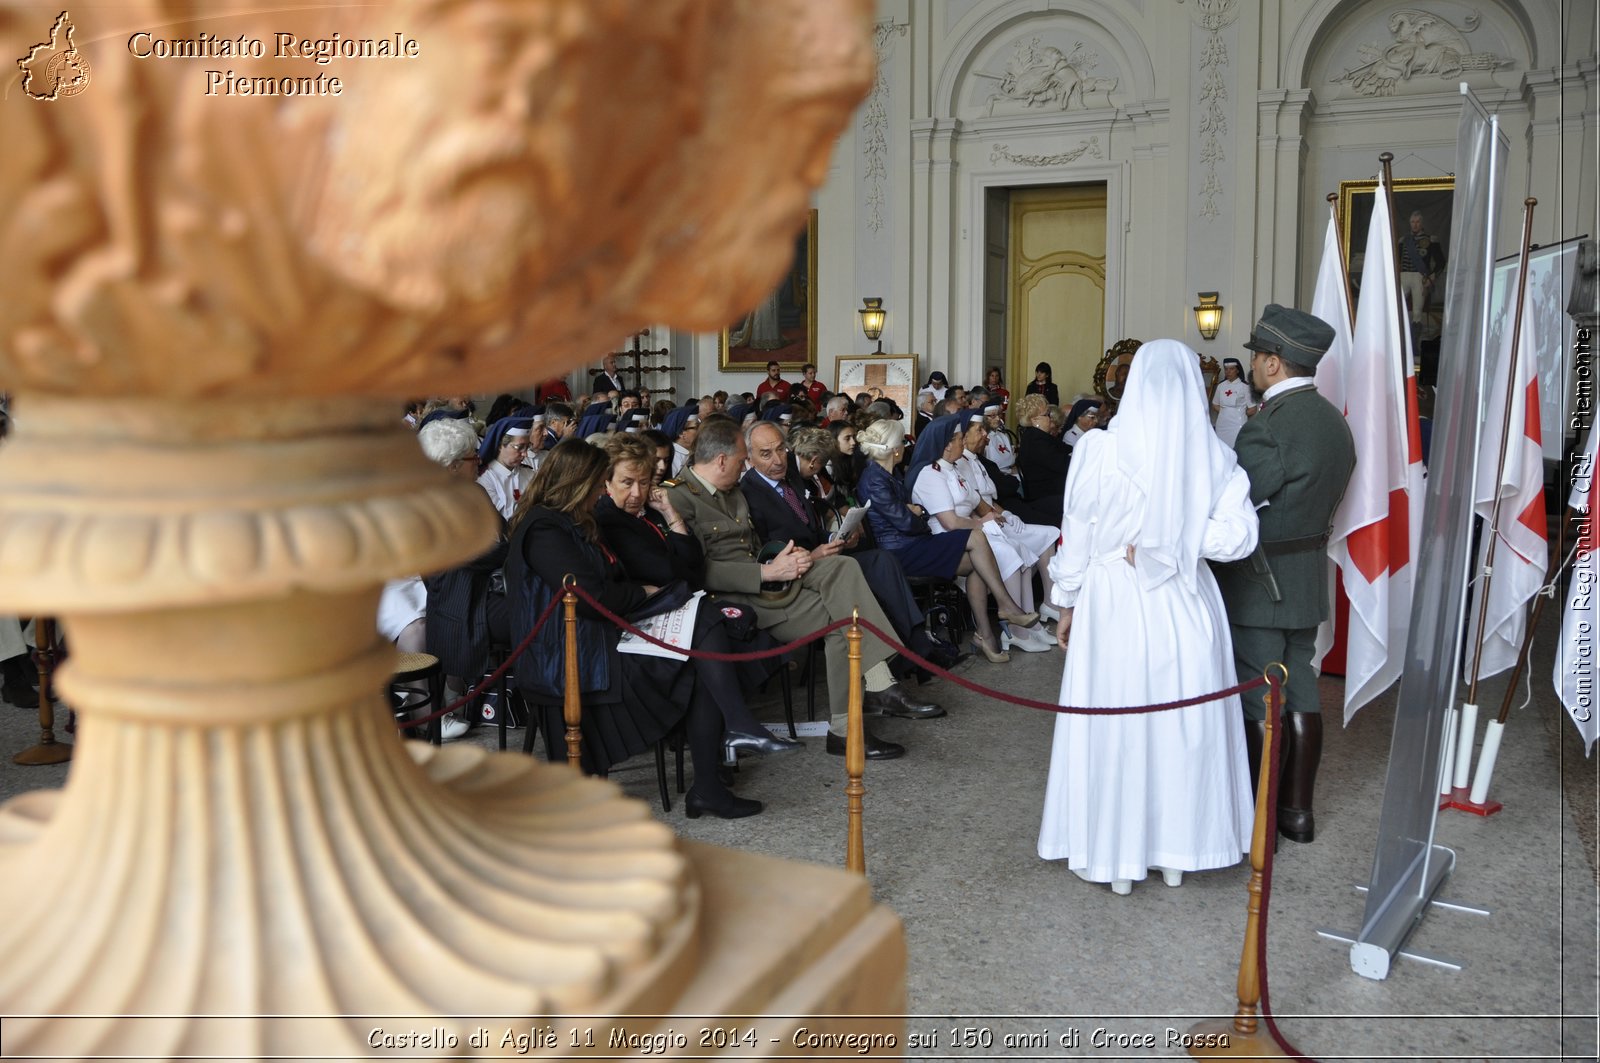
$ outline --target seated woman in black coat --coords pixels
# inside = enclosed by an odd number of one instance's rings
[[[1035,393],[1026,395],[1017,403],[1018,423],[1021,428],[1018,446],[1016,467],[1021,477],[1025,494],[1034,513],[1044,516],[1054,513],[1053,523],[1060,524],[1067,472],[1071,451],[1052,431],[1053,423],[1048,413],[1049,405],[1043,396]]]
[[[858,485],[861,501],[871,503],[867,516],[880,548],[895,553],[907,576],[928,576],[943,579],[966,576],[966,593],[977,628],[974,647],[992,663],[1009,663],[1010,653],[1002,651],[988,617],[988,594],[994,593],[1001,616],[1031,623],[1037,616],[1023,613],[1006,587],[987,536],[967,528],[953,529],[934,536],[922,509],[910,501],[910,492],[892,470],[904,458],[905,434],[902,422],[885,418],[857,432],[857,446],[869,459]]]
[[[582,710],[583,761],[586,769],[605,774],[612,764],[647,751],[682,720],[696,777],[685,799],[685,814],[694,819],[707,812],[727,819],[759,814],[762,803],[737,797],[721,781],[718,774],[724,719],[711,691],[687,662],[651,655],[618,652],[619,630],[580,599],[577,630]],[[593,511],[603,491],[609,464],[604,451],[572,439],[555,447],[524,494],[513,517],[506,574],[513,619],[512,638],[520,642],[568,576],[613,613],[626,617],[636,613],[660,587],[628,579],[619,562],[601,543]],[[561,707],[565,690],[563,625],[558,612],[518,660],[516,678],[529,703],[545,707],[547,751],[553,761],[563,757]]]
[[[704,557],[700,542],[687,529],[656,480],[652,448],[636,436],[618,435],[608,442],[605,451],[609,464],[604,493],[593,509],[602,544],[616,559],[630,579],[659,587],[682,580],[691,591],[703,589]],[[804,744],[772,735],[752,714],[742,693],[764,681],[777,668],[777,658],[735,663],[696,659],[691,662],[700,684],[706,686],[722,712],[727,729],[726,745],[732,750],[764,754],[799,750]],[[753,609],[733,602],[706,603],[697,611],[691,644],[696,648],[726,654],[775,644],[757,630]]]

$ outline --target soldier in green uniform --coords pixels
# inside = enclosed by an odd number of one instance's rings
[[[713,416],[701,426],[691,463],[678,481],[666,485],[672,505],[705,550],[705,590],[752,606],[759,625],[781,641],[793,640],[857,612],[885,633],[893,630],[855,560],[834,551],[807,551],[790,542],[768,560],[751,521],[747,502],[737,483],[746,463],[747,443],[738,426],[728,418]],[[869,636],[862,639],[861,652],[864,686],[863,711],[880,714],[890,710],[916,715],[943,715],[934,704],[917,701],[896,683],[885,662],[892,654],[882,642]],[[826,752],[842,756],[848,715],[849,671],[845,633],[840,629],[823,638],[830,713]],[[904,747],[864,730],[865,752],[868,759],[892,759],[904,755]]]
[[[1342,413],[1317,392],[1312,379],[1316,366],[1334,339],[1333,328],[1311,314],[1274,304],[1267,307],[1245,347],[1252,352],[1251,373],[1255,385],[1265,390],[1264,405],[1240,430],[1235,447],[1239,465],[1248,473],[1260,523],[1260,545],[1249,559],[1214,568],[1229,616],[1239,678],[1260,675],[1269,663],[1281,660],[1288,668],[1284,772],[1279,791],[1278,827],[1285,836],[1300,843],[1314,840],[1313,791],[1323,742],[1316,676],[1311,665],[1317,626],[1329,616],[1326,551],[1331,521],[1356,463],[1353,441]],[[1253,776],[1258,771],[1264,728],[1266,687],[1243,696]]]

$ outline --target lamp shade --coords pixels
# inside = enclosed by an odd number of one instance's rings
[[[1224,307],[1218,303],[1219,293],[1213,292],[1198,292],[1199,304],[1193,308],[1198,329],[1204,340],[1213,340],[1219,332]]]
[[[882,298],[863,297],[864,307],[858,311],[864,334],[868,340],[875,341],[881,337],[886,318],[886,312],[882,306]]]

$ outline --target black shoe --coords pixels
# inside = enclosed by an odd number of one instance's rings
[[[929,702],[919,702],[910,697],[900,686],[896,685],[879,692],[865,692],[862,712],[913,719],[928,719],[946,716],[945,710],[937,704]]]
[[[758,801],[739,797],[726,790],[716,805],[703,802],[692,788],[684,797],[684,807],[686,818],[697,819],[708,813],[715,817],[725,819],[745,818],[759,814],[764,806]]]
[[[972,655],[968,652],[951,652],[937,651],[927,657],[931,663],[946,671],[952,671]],[[929,674],[925,672],[921,674]]]
[[[37,709],[40,704],[39,694],[30,686],[20,683],[15,685],[7,684],[0,688],[0,699],[20,709]]]
[[[883,760],[896,759],[905,755],[905,748],[899,744],[880,739],[867,730],[864,734],[866,760]],[[829,732],[826,741],[826,752],[831,755],[843,756],[846,752],[846,740]]]
[[[793,752],[804,748],[804,744],[797,739],[781,738],[763,730],[758,734],[727,731],[724,741],[725,748],[734,755],[742,751],[763,755]]]

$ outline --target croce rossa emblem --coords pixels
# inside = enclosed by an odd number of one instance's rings
[[[88,59],[73,43],[75,29],[68,12],[64,10],[57,17],[50,31],[48,40],[33,46],[25,56],[16,61],[22,72],[22,90],[29,97],[36,100],[51,101],[76,95],[87,88],[91,75]]]

